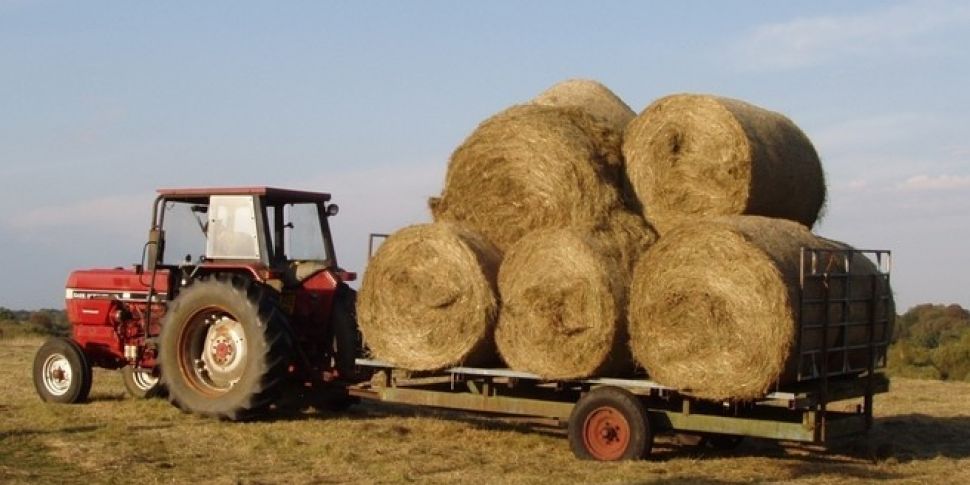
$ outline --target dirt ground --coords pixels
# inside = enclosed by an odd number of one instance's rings
[[[183,414],[163,400],[135,400],[125,396],[119,372],[96,371],[90,402],[79,405],[43,404],[34,391],[30,374],[32,358],[40,339],[0,340],[0,483],[185,483],[191,481],[211,484],[456,482],[463,483],[722,483],[759,482],[859,483],[883,480],[913,483],[970,483],[970,384],[894,378],[891,393],[876,398],[876,426],[869,438],[838,442],[827,450],[751,439],[731,452],[705,451],[659,439],[651,460],[619,463],[598,463],[575,460],[562,433],[459,414],[443,414],[367,403],[342,414],[307,412],[263,422],[227,423]]]

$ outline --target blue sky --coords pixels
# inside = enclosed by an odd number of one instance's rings
[[[343,211],[333,222],[341,265],[362,271],[368,232],[383,232],[428,219],[424,200],[440,188],[448,155],[483,118],[569,77],[594,78],[606,84],[638,112],[657,97],[676,92],[706,92],[741,98],[791,116],[813,140],[822,157],[830,187],[828,213],[816,232],[860,246],[894,250],[894,285],[901,310],[920,302],[970,303],[970,17],[968,2],[697,2],[203,2],[61,2],[0,0],[0,208],[0,264],[8,276],[0,280],[0,306],[19,308],[61,307],[65,276],[73,268],[128,265],[139,260],[154,189],[163,186],[274,185],[332,192]]]

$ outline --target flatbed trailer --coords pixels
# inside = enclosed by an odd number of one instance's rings
[[[552,382],[534,374],[501,368],[453,367],[435,372],[409,372],[382,361],[364,358],[355,360],[362,372],[376,376],[372,380],[349,386],[349,395],[382,402],[530,418],[567,429],[571,450],[580,458],[603,460],[636,459],[649,455],[655,435],[668,432],[698,434],[713,447],[734,447],[744,436],[824,445],[835,438],[865,434],[872,427],[874,395],[889,391],[889,379],[882,373],[895,315],[889,283],[891,256],[890,251],[846,249],[839,250],[803,248],[797,300],[799,322],[793,357],[797,359],[797,377],[794,383],[776,386],[762,398],[750,401],[710,401],[692,397],[686,392],[661,385],[644,375],[630,378],[595,378]],[[853,259],[867,257],[875,264],[875,273],[853,274]],[[866,332],[866,343],[852,343],[846,335],[860,329]],[[821,337],[821,349],[803,344],[810,332]],[[819,322],[806,320],[807,309],[821,309]],[[865,308],[864,318],[853,317],[850,308]],[[829,407],[839,401],[838,411]]]
[[[370,359],[357,359],[358,366],[377,372],[371,381],[357,384],[348,389],[350,395],[381,402],[509,416],[534,418],[537,422],[567,428],[571,448],[578,457],[602,460],[628,459],[647,457],[655,435],[663,433],[688,433],[701,435],[714,447],[732,447],[745,436],[824,445],[834,438],[863,434],[872,427],[872,402],[875,395],[889,391],[889,380],[881,373],[828,380],[826,396],[819,394],[818,383],[805,383],[769,393],[762,399],[749,402],[713,402],[697,399],[647,379],[596,378],[571,381],[547,381],[534,374],[498,368],[455,367],[432,373],[409,373],[384,362]],[[842,401],[850,409],[831,410],[828,404]]]

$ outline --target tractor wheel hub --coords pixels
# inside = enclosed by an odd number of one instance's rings
[[[240,379],[243,373],[246,353],[246,342],[244,330],[240,323],[227,316],[221,316],[210,325],[205,340],[202,356],[203,368],[209,381],[216,387],[228,389]]]

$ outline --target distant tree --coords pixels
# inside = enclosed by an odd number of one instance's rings
[[[940,372],[941,378],[951,380],[964,380],[970,377],[970,330],[963,333],[960,339],[950,341],[932,351],[931,359],[934,365]]]
[[[957,305],[946,305],[922,304],[912,308],[898,318],[894,341],[910,340],[925,348],[934,349],[947,342],[960,338],[964,331],[970,329],[970,312]]]
[[[13,321],[17,320],[15,312],[9,309],[4,307],[0,307],[0,321]]]
[[[897,317],[893,343],[889,350],[887,370],[896,375],[920,378],[933,378],[953,380],[970,380],[970,312],[959,305],[922,304],[913,307],[903,314]]]
[[[38,311],[30,314],[29,322],[35,329],[40,330],[44,333],[50,333],[54,331],[54,322],[50,315],[44,312]]]

